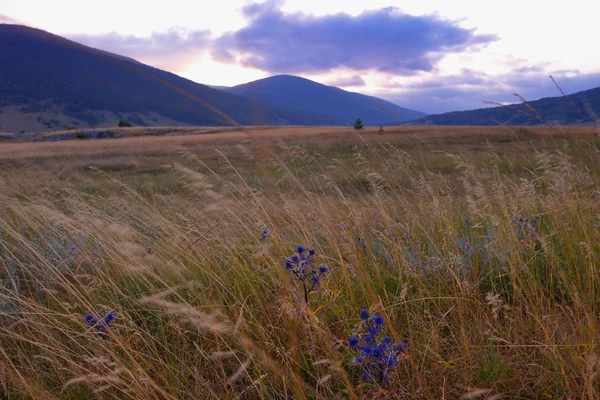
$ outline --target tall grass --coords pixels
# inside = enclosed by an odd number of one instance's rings
[[[600,398],[598,378],[600,329],[599,313],[600,191],[598,169],[566,143],[537,148],[526,140],[509,143],[507,157],[492,144],[464,141],[473,153],[451,152],[445,143],[433,143],[437,152],[359,139],[356,144],[313,147],[284,139],[269,146],[246,140],[208,159],[186,152],[155,170],[48,172],[30,165],[0,174],[0,393],[7,399],[163,399],[416,398],[471,398],[500,395],[509,398]],[[411,347],[390,375],[390,385],[380,387],[361,381],[346,339],[364,331],[358,312],[364,308],[385,318],[384,331],[397,342],[405,340]],[[314,248],[316,261],[330,269],[306,304],[283,263],[298,245]],[[84,322],[87,312],[100,317],[112,311],[118,316],[106,336],[99,336]],[[598,151],[590,147],[587,154],[597,162]],[[261,233],[268,225],[269,233],[263,241]]]

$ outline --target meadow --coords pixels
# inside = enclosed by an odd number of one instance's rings
[[[0,144],[0,397],[10,399],[451,399],[463,398],[590,399],[600,398],[600,133],[597,128],[505,127],[388,127],[381,136],[375,128],[251,128],[159,137],[138,135],[120,139]]]

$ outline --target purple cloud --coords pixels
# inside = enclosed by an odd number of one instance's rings
[[[210,48],[212,37],[211,32],[207,30],[190,31],[171,29],[165,32],[154,32],[150,36],[144,37],[129,35],[124,35],[114,32],[98,35],[89,35],[85,34],[69,35],[68,38],[85,45],[129,57],[161,69],[174,70],[179,70],[195,60],[201,54]]]
[[[399,74],[413,74],[418,71],[432,71],[445,54],[465,51],[478,48],[497,39],[494,35],[482,35],[461,27],[456,23],[434,15],[414,16],[403,13],[398,8],[390,7],[372,11],[366,11],[356,17],[341,13],[333,15],[317,16],[300,13],[288,14],[281,11],[282,0],[272,0],[265,3],[248,5],[241,10],[248,21],[248,25],[236,31],[227,33],[216,40],[213,49],[213,59],[223,62],[232,62],[274,73],[323,73],[341,67],[358,71],[369,70]]]
[[[528,70],[516,68],[524,72],[507,74],[499,76],[491,76],[469,70],[465,70],[460,74],[449,76],[434,76],[423,82],[392,86],[390,91],[377,93],[377,95],[395,103],[429,113],[441,113],[451,111],[457,111],[481,108],[493,106],[484,102],[489,101],[499,103],[518,103],[519,99],[514,94],[516,93],[531,101],[546,97],[556,97],[562,95],[550,78],[547,73],[539,72],[534,68]],[[565,93],[570,94],[600,86],[600,73],[583,74],[573,71],[551,71],[552,75]]]
[[[343,87],[361,87],[366,86],[366,82],[360,76],[356,75],[354,76],[343,76],[333,80],[327,81],[326,84],[330,86]]]

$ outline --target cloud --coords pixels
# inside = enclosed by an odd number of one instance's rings
[[[5,14],[0,13],[0,23],[5,24],[16,24],[21,25],[24,24],[20,21]]]
[[[556,97],[562,95],[549,77],[547,73],[539,71],[535,68],[527,69],[516,68],[513,72],[497,76],[491,76],[469,70],[465,70],[459,74],[448,76],[431,76],[429,79],[404,85],[389,86],[376,94],[377,95],[403,106],[431,113],[439,113],[488,107],[492,106],[483,102],[488,101],[499,103],[519,103],[519,99],[514,94],[518,94],[531,101],[546,97]],[[570,94],[600,86],[600,73],[583,74],[578,71],[554,71],[550,72],[566,94]],[[514,71],[523,71],[516,74]]]
[[[85,34],[69,35],[68,38],[85,45],[129,57],[161,69],[176,71],[181,69],[193,62],[211,46],[212,38],[211,32],[207,30],[199,30],[195,31],[183,30],[173,28],[164,32],[155,32],[148,36],[144,37],[129,35],[124,35],[114,32],[97,35],[89,35]]]
[[[461,27],[455,22],[443,19],[435,15],[415,16],[403,13],[395,7],[366,11],[356,16],[341,13],[333,15],[317,16],[300,13],[289,14],[281,11],[282,0],[272,0],[265,3],[247,5],[241,11],[249,23],[237,31],[226,33],[217,39],[213,48],[213,58],[218,61],[239,64],[273,73],[323,73],[342,67],[357,71],[375,70],[388,73],[409,75],[421,71],[432,71],[445,54],[477,49],[497,39],[494,35],[483,35]]]
[[[354,76],[344,76],[331,80],[327,81],[326,84],[330,86],[343,87],[361,87],[366,86],[366,82],[360,76],[356,75]]]

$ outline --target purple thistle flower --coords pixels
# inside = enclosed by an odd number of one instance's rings
[[[363,320],[368,320],[370,318],[370,314],[369,313],[366,309],[362,309],[360,312],[360,318]]]
[[[287,270],[291,272],[297,284],[300,284],[304,292],[304,298],[306,303],[308,303],[308,295],[315,290],[320,281],[323,274],[327,272],[327,268],[324,266],[319,266],[318,269],[310,268],[315,251],[311,249],[307,251],[303,246],[298,246],[296,250],[297,255],[294,255],[284,261],[284,265]],[[308,253],[306,256],[303,254]]]
[[[351,337],[349,340],[350,348],[356,349],[360,354],[353,359],[353,364],[361,368],[362,372],[361,378],[366,381],[373,382],[379,385],[389,384],[389,378],[388,371],[398,365],[398,356],[408,351],[409,347],[405,341],[394,345],[390,336],[386,336],[381,339],[377,338],[384,323],[383,317],[379,315],[371,316],[367,310],[364,309],[360,311],[360,316],[367,326],[368,333],[363,339],[361,345],[361,340],[357,337]]]
[[[270,227],[268,226],[266,226],[264,230],[261,233],[261,237],[259,238],[259,242],[263,243],[268,236],[270,232]]]
[[[378,315],[377,315],[373,317],[373,321],[375,325],[375,326],[379,326],[383,324],[384,321],[382,316]]]
[[[104,316],[100,322],[96,317],[89,313],[85,315],[85,319],[87,327],[94,330],[96,335],[102,338],[106,338],[107,329],[111,327],[111,322],[117,318],[116,314],[114,312],[110,312]]]

